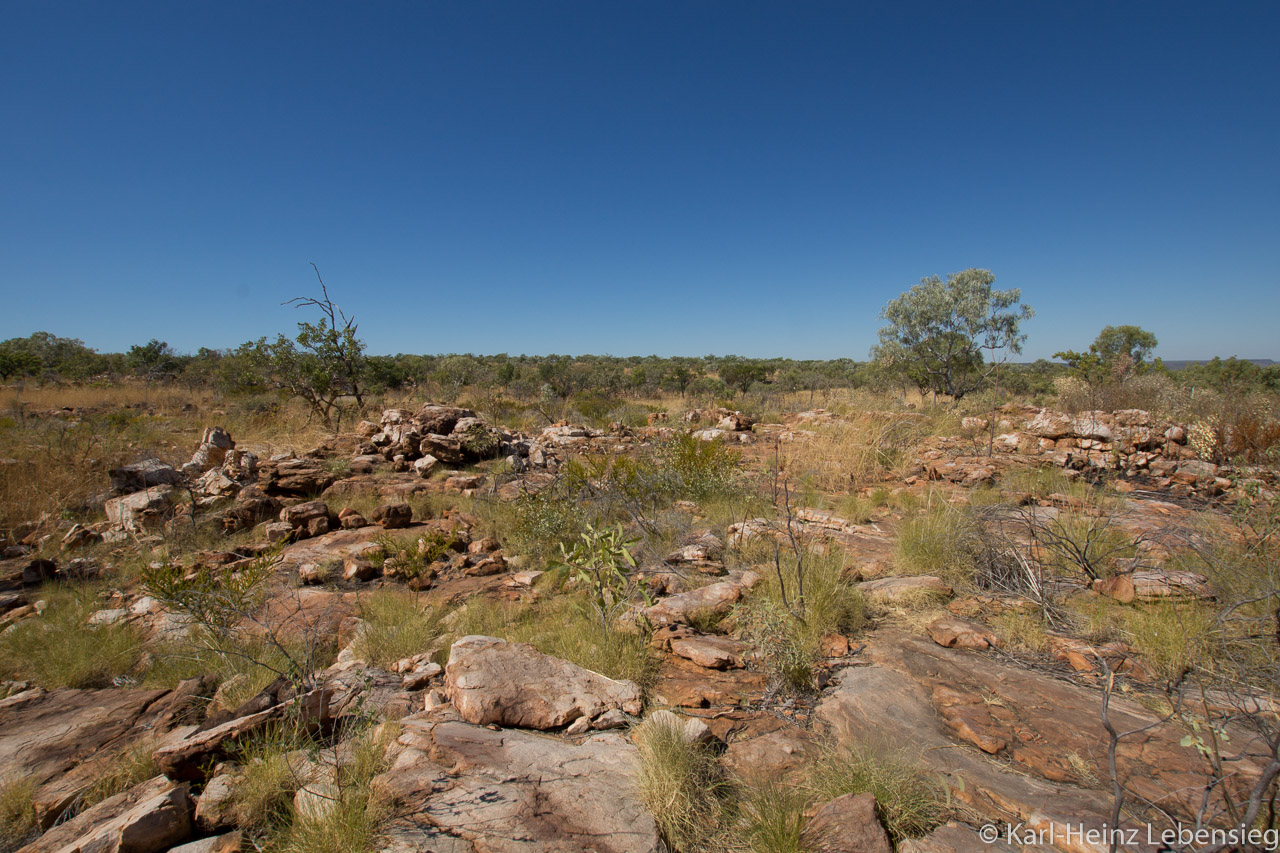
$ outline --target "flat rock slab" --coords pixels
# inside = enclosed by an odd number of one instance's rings
[[[668,658],[661,663],[653,691],[654,697],[659,704],[675,707],[699,708],[738,705],[743,701],[754,702],[762,698],[767,688],[767,678],[761,673],[740,669],[719,671],[706,669],[681,658]]]
[[[0,768],[6,773],[21,774],[41,784],[65,772],[88,756],[125,736],[168,691],[107,689],[97,690],[60,689],[48,692],[34,690],[0,701]]]
[[[751,646],[743,642],[720,636],[692,636],[673,639],[671,643],[671,651],[676,655],[705,668],[718,670],[742,668],[744,664],[744,656]]]
[[[740,577],[726,580],[664,598],[641,612],[653,624],[659,626],[678,624],[689,624],[696,619],[721,618],[729,613],[735,603],[742,597],[743,591],[755,583],[758,578],[754,573],[748,572]]]
[[[928,640],[888,631],[875,635],[865,655],[872,665],[844,669],[837,686],[818,707],[817,716],[841,741],[856,742],[872,731],[880,740],[922,751],[922,762],[946,778],[954,797],[990,819],[1035,822],[1059,827],[1101,826],[1109,812],[1109,795],[1100,789],[1106,779],[1107,739],[1099,719],[1101,692],[972,653],[943,648]],[[1195,807],[1205,779],[1202,763],[1196,751],[1180,746],[1181,729],[1164,726],[1121,740],[1118,754],[1121,778],[1132,791],[1176,813]],[[1139,728],[1157,719],[1136,703],[1113,697],[1111,719],[1122,732]],[[1253,746],[1249,734],[1231,729],[1232,744],[1247,753]],[[1247,778],[1257,770],[1252,760],[1233,761],[1230,770]],[[986,759],[984,753],[1007,765]]]
[[[593,719],[610,710],[619,710],[634,716],[641,712],[643,699],[639,686],[629,681],[616,681],[563,660],[543,654],[531,645],[510,643],[499,638],[472,635],[460,639],[453,644],[445,676],[445,690],[464,720],[478,724],[498,724],[545,730],[567,725],[582,717]]]
[[[398,817],[386,828],[381,850],[387,853],[428,850],[449,853],[656,853],[666,850],[653,819],[634,796],[636,749],[618,734],[595,735],[579,745],[526,732],[492,730],[458,721],[438,721],[428,713],[405,718],[390,770],[372,780],[373,791],[389,798]]]

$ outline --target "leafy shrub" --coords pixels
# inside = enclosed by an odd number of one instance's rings
[[[735,475],[740,455],[718,442],[700,440],[689,434],[682,434],[657,447],[656,458],[658,468],[665,474],[667,490],[674,499],[702,500],[725,495],[738,487]]]

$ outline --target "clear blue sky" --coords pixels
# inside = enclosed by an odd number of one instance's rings
[[[1025,357],[1086,346],[1104,324],[1136,323],[1158,334],[1164,358],[1280,357],[1280,3],[986,2],[905,3],[605,2],[56,2],[9,0],[0,6],[0,339],[45,329],[111,351],[158,336],[184,352],[292,330],[300,314],[278,303],[316,290],[313,260],[374,353],[497,352],[867,357],[884,303],[928,274],[985,266],[1035,308]]]

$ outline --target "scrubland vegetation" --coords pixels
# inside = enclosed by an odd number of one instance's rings
[[[847,793],[874,794],[877,819],[894,843],[926,834],[951,817],[969,818],[934,765],[910,744],[842,741],[814,715],[844,666],[865,648],[925,636],[955,617],[995,638],[971,653],[1089,685],[1105,719],[1113,696],[1135,697],[1181,733],[1207,793],[1197,820],[1274,828],[1280,739],[1276,718],[1280,544],[1280,372],[1230,358],[1170,371],[1149,359],[1155,338],[1135,327],[1107,327],[1087,352],[1060,353],[1066,365],[1006,363],[1019,344],[1017,294],[993,292],[993,312],[1013,311],[994,339],[975,326],[967,345],[893,317],[874,363],[730,358],[370,357],[341,323],[304,324],[298,337],[179,357],[157,340],[113,356],[44,333],[0,343],[0,499],[6,561],[20,573],[56,564],[58,577],[16,580],[0,637],[2,696],[38,688],[172,688],[199,678],[204,712],[229,714],[282,683],[304,696],[340,655],[385,674],[419,659],[447,665],[452,642],[467,635],[497,636],[640,688],[650,712],[629,729],[638,754],[635,789],[673,851],[814,849],[806,828],[816,809]],[[111,470],[149,456],[181,467],[208,426],[221,425],[262,460],[281,450],[308,451],[332,478],[357,480],[357,422],[431,401],[465,405],[487,423],[537,435],[548,425],[581,424],[581,441],[533,476],[481,426],[482,460],[453,468],[485,478],[483,487],[447,488],[442,471],[418,477],[388,455],[358,488],[326,494],[329,513],[374,514],[387,484],[414,485],[405,499],[415,519],[466,525],[465,542],[441,525],[365,535],[374,580],[345,575],[344,555],[321,556],[309,583],[347,620],[306,612],[303,580],[279,568],[290,544],[267,544],[260,527],[223,533],[216,499],[201,499],[189,485],[166,523],[107,541],[74,541],[74,526],[100,523]],[[375,707],[324,733],[285,715],[225,756],[234,771],[233,822],[261,849],[306,853],[374,851],[395,811],[369,784],[385,764],[396,730]],[[691,638],[722,643],[741,691],[721,711],[776,718],[813,736],[814,755],[796,772],[755,775],[729,772],[723,754],[734,739],[690,739],[678,718],[653,714],[671,693],[672,643]],[[1072,752],[1062,772],[1136,818],[1169,818],[1104,761]],[[82,811],[157,774],[151,740],[120,750],[75,806]],[[31,836],[33,785],[0,771],[0,833],[6,850]],[[1234,779],[1229,729],[1267,745],[1250,790]],[[658,617],[662,601],[732,582],[732,596],[667,623]],[[1143,409],[1140,438],[1100,440],[1090,412]],[[463,550],[483,539],[505,555],[490,574],[458,572]],[[1036,434],[1027,424],[1046,405],[1068,426]],[[296,806],[295,794],[324,780],[316,808]],[[1100,749],[1123,758],[1126,735],[1116,732]],[[885,598],[875,580],[917,580]],[[709,408],[746,426],[718,429]],[[950,284],[926,279],[930,294]]]

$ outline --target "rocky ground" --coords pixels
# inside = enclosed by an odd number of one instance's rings
[[[1144,411],[1072,415],[1012,407],[915,444],[893,478],[803,493],[799,468],[776,470],[841,418],[816,410],[767,425],[723,409],[636,429],[553,425],[532,436],[504,430],[454,406],[391,411],[305,453],[257,453],[211,427],[185,466],[145,459],[114,471],[100,522],[17,533],[0,562],[4,637],[46,637],[65,585],[96,584],[79,631],[139,638],[142,658],[105,682],[63,687],[13,671],[0,696],[0,779],[30,799],[9,817],[7,844],[27,851],[230,852],[254,846],[337,849],[355,843],[380,851],[660,851],[682,844],[653,798],[644,727],[667,727],[712,761],[717,779],[806,791],[792,849],[950,851],[984,850],[983,825],[1020,825],[1027,833],[1000,846],[1101,852],[1108,826],[1143,827],[1138,847],[1149,848],[1146,826],[1235,825],[1260,778],[1263,804],[1275,799],[1275,695],[1258,682],[1194,694],[1154,645],[1083,629],[1081,613],[1208,613],[1231,593],[1175,557],[1211,536],[1226,537],[1233,506],[1274,497],[1275,477],[1265,468],[1220,467],[1202,460],[1183,425],[1159,423]],[[547,652],[558,597],[581,597],[589,581],[572,582],[509,535],[499,508],[553,494],[581,459],[627,459],[678,435],[741,452],[740,475],[759,477],[730,512],[684,497],[661,507],[650,530],[642,513],[627,515],[637,567],[621,566],[630,598],[601,609],[604,635],[647,663],[636,678],[608,677],[616,649],[605,642],[575,662]],[[834,620],[804,645],[803,678],[784,678],[773,634],[752,628],[750,605],[791,586],[790,616],[805,563],[837,566],[831,582],[863,608],[857,622]],[[942,805],[923,830],[897,832],[885,790],[820,797],[808,770],[839,751],[907,753]],[[150,674],[168,649],[193,634],[236,642],[276,667],[271,677],[202,665],[165,682]],[[901,542],[937,506],[964,509],[983,526],[953,528],[936,571],[923,571]],[[377,643],[387,625],[370,614],[372,595],[393,593],[434,618],[417,645]],[[776,849],[749,831],[751,808],[722,820],[721,849]],[[255,820],[249,807],[272,760],[284,768],[267,787],[277,813]],[[1084,544],[1111,543],[1063,564],[1059,537],[1080,532]],[[285,732],[295,739],[274,758],[254,749]],[[145,555],[137,574],[122,572],[123,552]],[[554,614],[521,634],[525,611]],[[306,827],[329,827],[323,844],[298,833]],[[215,536],[178,548],[189,528]],[[1275,639],[1261,638],[1261,655],[1275,662]],[[478,602],[503,611],[477,623]]]

